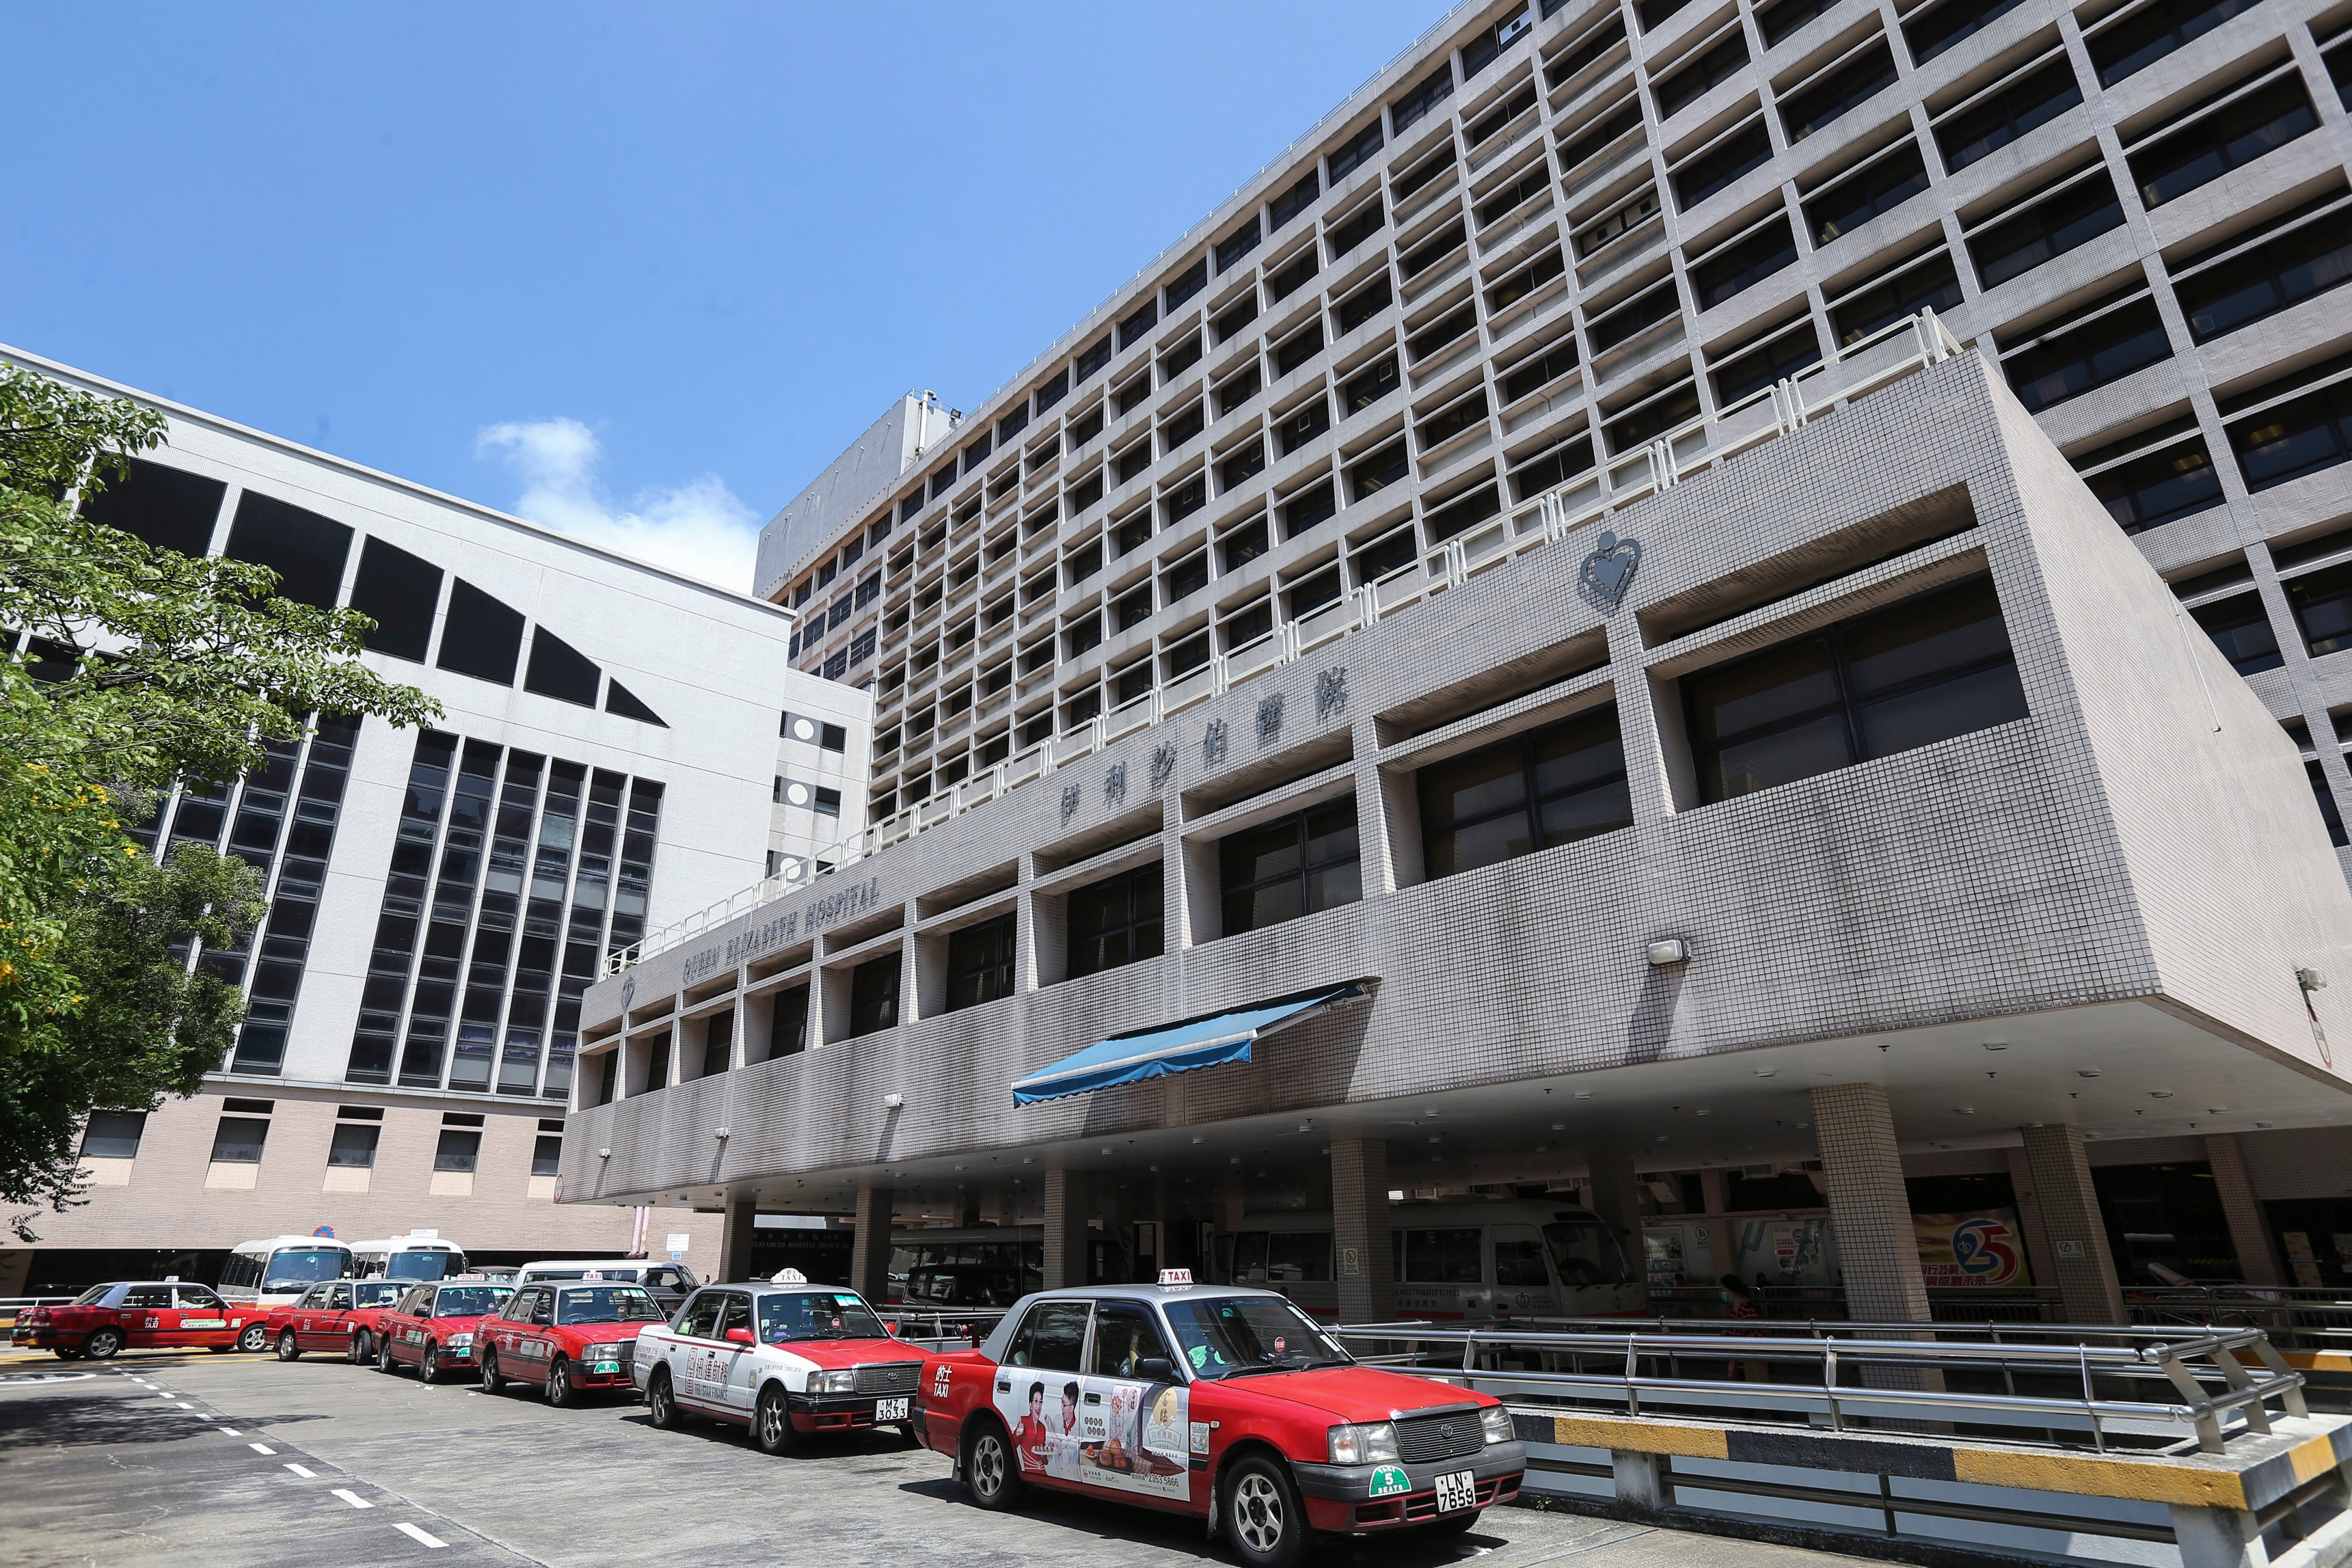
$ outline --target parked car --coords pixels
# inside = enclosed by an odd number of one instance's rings
[[[258,1322],[262,1310],[250,1306],[232,1309],[211,1287],[178,1281],[117,1281],[93,1286],[68,1305],[30,1308],[18,1317],[10,1335],[13,1346],[51,1349],[59,1359],[108,1360],[125,1348],[200,1347],[220,1352],[234,1348],[251,1319]]]
[[[446,1370],[475,1364],[477,1338],[482,1321],[496,1314],[513,1295],[513,1288],[490,1282],[461,1280],[414,1285],[396,1306],[384,1311],[378,1329],[377,1369],[389,1374],[404,1365],[415,1365],[422,1381],[434,1383]]]
[[[786,1454],[806,1435],[908,1425],[921,1353],[897,1340],[858,1292],[810,1285],[788,1269],[777,1282],[702,1287],[672,1321],[639,1331],[632,1369],[633,1381],[645,1394],[653,1426],[674,1429],[690,1414],[748,1426],[760,1447],[770,1454]]]
[[[266,1336],[281,1361],[296,1361],[304,1351],[341,1352],[353,1363],[363,1363],[373,1358],[376,1326],[384,1310],[395,1305],[413,1282],[394,1279],[334,1280],[317,1285],[298,1300],[271,1309],[265,1321]]]
[[[538,1282],[570,1280],[602,1281],[641,1284],[666,1313],[674,1313],[698,1283],[693,1272],[683,1265],[638,1259],[544,1259],[523,1265],[516,1272],[513,1282],[518,1286]]]
[[[631,1368],[641,1325],[666,1321],[667,1316],[642,1286],[583,1282],[539,1284],[520,1288],[497,1316],[484,1321],[477,1331],[483,1391],[497,1394],[511,1383],[541,1387],[551,1406],[571,1405],[586,1393],[634,1389]]]
[[[1015,1507],[1031,1486],[1103,1496],[1213,1521],[1236,1554],[1253,1568],[1287,1568],[1304,1559],[1318,1532],[1358,1537],[1413,1528],[1453,1533],[1518,1491],[1527,1460],[1508,1412],[1490,1394],[1359,1363],[1302,1309],[1271,1290],[1192,1285],[1183,1271],[1170,1271],[1160,1286],[1101,1286],[1032,1295],[1018,1305],[978,1349],[931,1355],[919,1380],[918,1436],[951,1460],[970,1499],[991,1510]]]

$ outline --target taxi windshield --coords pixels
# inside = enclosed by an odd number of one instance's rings
[[[1296,1305],[1277,1297],[1231,1297],[1220,1299],[1166,1300],[1165,1314],[1192,1376],[1208,1379],[1349,1363],[1349,1355]]]
[[[74,1300],[73,1305],[87,1305],[99,1303],[114,1288],[112,1284],[107,1283],[91,1287]]]
[[[392,1279],[422,1281],[437,1280],[452,1273],[463,1272],[463,1255],[435,1249],[397,1252],[388,1259],[384,1268],[385,1275]]]
[[[388,1305],[396,1301],[406,1288],[403,1283],[393,1281],[360,1282],[354,1286],[354,1305],[358,1308],[372,1308]]]
[[[481,1316],[497,1311],[514,1293],[511,1287],[484,1285],[446,1288],[437,1293],[432,1308],[432,1316],[438,1318]]]
[[[759,1337],[761,1342],[778,1343],[799,1340],[887,1337],[887,1331],[861,1297],[850,1292],[800,1291],[763,1295],[758,1299]]]
[[[269,1257],[261,1290],[276,1292],[311,1283],[344,1277],[349,1255],[340,1250],[281,1250]]]
[[[666,1321],[667,1316],[639,1286],[589,1287],[568,1289],[559,1293],[558,1321],[559,1327],[613,1322]]]

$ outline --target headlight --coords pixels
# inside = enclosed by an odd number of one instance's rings
[[[625,1346],[616,1342],[591,1345],[585,1352],[588,1359],[600,1362],[620,1361]]]
[[[469,1332],[462,1332],[451,1336],[447,1342],[451,1349],[456,1350],[470,1348],[476,1336]]]
[[[856,1393],[856,1374],[853,1368],[812,1373],[807,1389],[813,1394],[843,1394]]]
[[[1516,1436],[1513,1420],[1508,1410],[1500,1405],[1481,1409],[1481,1421],[1485,1441],[1488,1444],[1503,1443],[1514,1440]]]
[[[1397,1461],[1396,1431],[1392,1423],[1382,1422],[1365,1425],[1336,1426],[1328,1429],[1329,1456],[1331,1463],[1350,1466]]]

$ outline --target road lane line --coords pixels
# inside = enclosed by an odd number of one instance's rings
[[[223,1426],[218,1428],[219,1432],[223,1435],[234,1437],[241,1436],[241,1433],[237,1429]]]
[[[194,1407],[190,1402],[184,1401],[178,1401],[179,1407],[187,1410],[193,1410]]]
[[[317,1479],[316,1473],[299,1463],[287,1462],[284,1468],[302,1479]]]
[[[275,1457],[276,1450],[260,1442],[250,1442],[247,1446],[258,1454],[268,1457]]]
[[[446,1549],[446,1543],[409,1522],[403,1521],[395,1524],[394,1528],[429,1549]]]
[[[331,1494],[341,1499],[355,1509],[370,1509],[374,1506],[372,1502],[360,1497],[348,1489],[332,1489]]]

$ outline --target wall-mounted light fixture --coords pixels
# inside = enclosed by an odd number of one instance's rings
[[[902,1095],[896,1093],[886,1094],[883,1102],[887,1110],[895,1110],[901,1109],[904,1103]]]
[[[1646,949],[1647,961],[1652,966],[1664,967],[1688,962],[1690,953],[1687,942],[1680,938],[1666,938],[1650,942]]]

